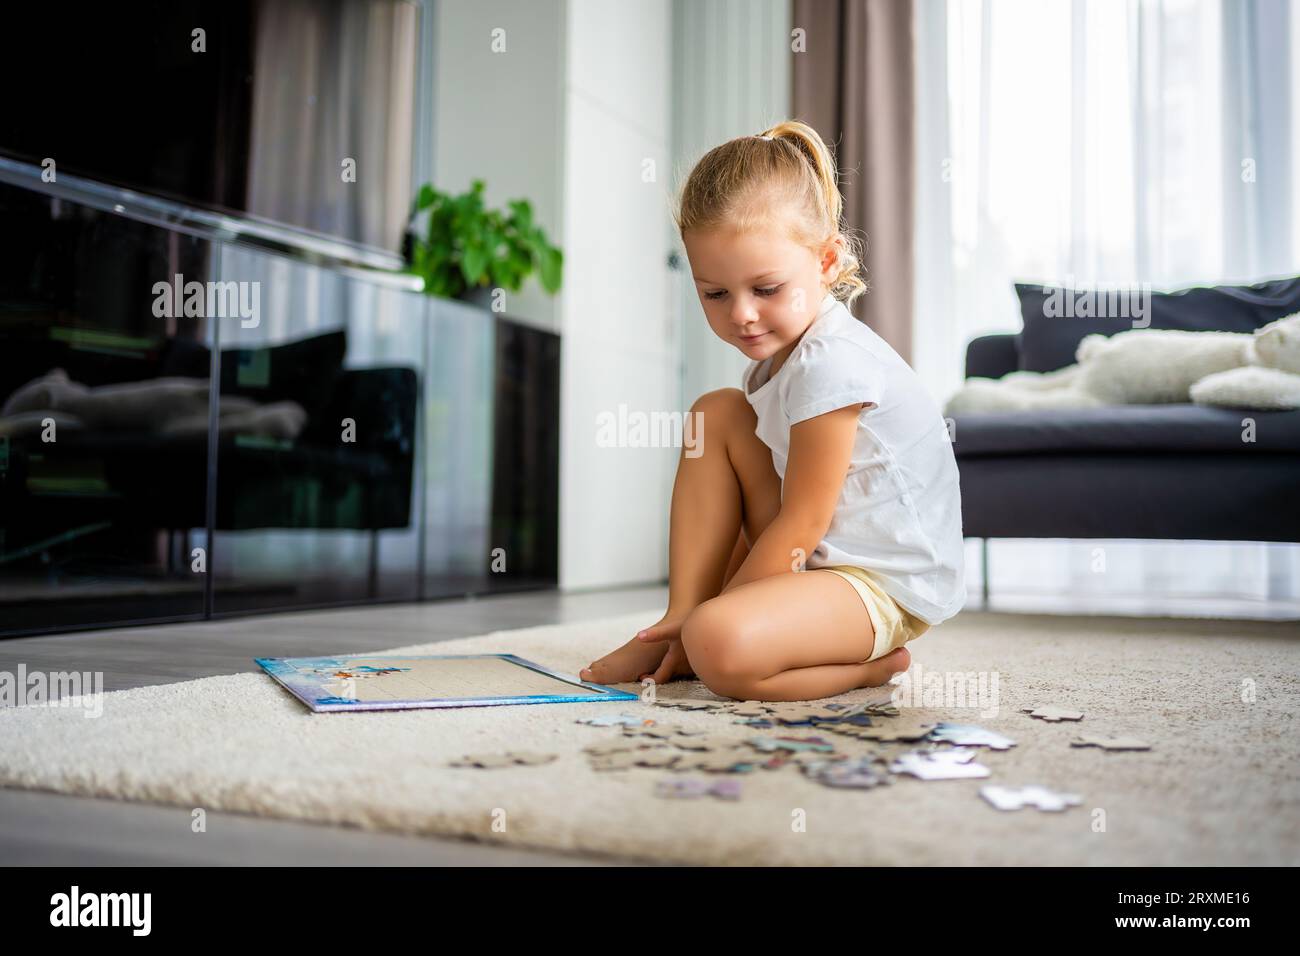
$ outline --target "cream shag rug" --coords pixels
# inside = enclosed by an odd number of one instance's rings
[[[988,779],[922,781],[897,775],[890,785],[871,790],[833,789],[805,779],[793,765],[741,775],[740,801],[655,797],[654,782],[683,775],[655,768],[594,772],[582,747],[620,736],[619,728],[580,725],[577,717],[652,710],[641,701],[315,715],[260,671],[106,694],[101,717],[89,720],[76,708],[30,706],[0,711],[0,784],[8,786],[570,851],[696,864],[1034,864],[1297,864],[1300,860],[1300,771],[1295,760],[1296,702],[1300,697],[1300,645],[1294,625],[964,614],[913,643],[913,673],[998,672],[999,712],[995,718],[955,706],[922,706],[917,716],[986,726],[1018,742],[1007,752],[978,751],[977,759],[993,771]],[[383,653],[509,652],[571,674],[650,621],[640,613],[581,623],[537,627],[401,648]],[[1044,785],[1081,795],[1082,804],[1062,812],[998,811],[977,796],[982,784]],[[550,764],[496,769],[449,767],[459,755],[512,749],[555,752],[560,758]],[[1068,745],[1079,730],[1137,735],[1154,745],[1151,752],[1107,752]],[[653,708],[656,718],[721,732],[746,733],[730,716]],[[1046,723],[1017,711],[1045,703],[1082,709],[1083,722]],[[713,697],[699,682],[673,682],[660,695]],[[825,735],[851,754],[866,746],[850,738]],[[839,698],[849,702],[882,694],[863,690]],[[755,732],[809,734],[809,727]]]

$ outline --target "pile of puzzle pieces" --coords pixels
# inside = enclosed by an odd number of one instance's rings
[[[1013,740],[979,726],[922,719],[914,715],[904,716],[893,703],[830,703],[738,701],[687,698],[657,699],[655,708],[705,712],[733,719],[723,734],[662,722],[652,716],[621,713],[580,719],[576,722],[595,727],[619,727],[620,736],[584,747],[593,770],[614,771],[645,767],[678,773],[693,772],[734,775],[793,766],[807,778],[829,787],[871,789],[890,784],[894,776],[907,775],[922,780],[986,778],[991,769],[975,760],[977,746],[1002,751],[1016,745]],[[1083,802],[1078,794],[1057,793],[1036,784],[1013,789],[989,784],[978,791],[983,800],[1001,811],[1033,806],[1045,811],[1060,811]],[[735,776],[714,780],[702,778],[663,779],[656,784],[655,795],[673,798],[713,797],[737,801],[742,791]],[[453,766],[498,767],[546,763],[557,755],[512,752],[500,754],[470,755],[453,762]],[[1093,746],[1109,750],[1149,750],[1151,745],[1132,737],[1078,734],[1069,741],[1073,747]],[[1083,713],[1052,705],[1021,709],[1031,717],[1053,723],[1083,720]],[[848,737],[868,745],[851,753],[836,748]],[[786,731],[775,735],[756,733],[765,730]]]

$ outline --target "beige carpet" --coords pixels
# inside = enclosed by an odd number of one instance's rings
[[[649,709],[639,702],[314,715],[260,671],[106,694],[102,717],[88,720],[74,708],[22,707],[0,711],[0,785],[20,787],[566,850],[699,864],[1295,864],[1300,862],[1300,766],[1296,761],[1300,683],[1300,639],[1296,625],[1237,622],[1023,617],[966,613],[913,643],[914,667],[931,672],[998,672],[999,712],[995,718],[945,705],[918,711],[937,720],[977,723],[1018,741],[1008,752],[977,751],[993,774],[986,780],[923,781],[897,775],[889,786],[866,791],[822,787],[791,766],[741,775],[742,800],[656,798],[654,781],[679,774],[651,768],[595,772],[580,748],[622,732],[574,723],[581,716]],[[648,622],[638,614],[578,624],[539,627],[392,650],[433,654],[506,650],[571,674]],[[983,783],[1037,784],[1081,794],[1083,803],[1064,812],[998,811],[977,796]],[[561,755],[553,764],[492,770],[446,766],[461,754],[503,749],[544,750]],[[1151,752],[1106,752],[1067,744],[1078,730],[1130,734],[1154,744]],[[732,717],[654,708],[655,716],[702,728],[744,734]],[[1047,723],[1017,712],[1043,703],[1073,706],[1086,714],[1082,723]],[[673,682],[661,695],[711,696],[698,682]],[[866,745],[830,734],[850,754]],[[1242,702],[1243,681],[1253,682],[1255,700]],[[504,812],[504,833],[491,826]]]

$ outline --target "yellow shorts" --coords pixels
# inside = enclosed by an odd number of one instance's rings
[[[811,570],[823,570],[832,572],[848,581],[858,592],[867,610],[874,632],[874,648],[870,657],[862,663],[877,659],[925,633],[930,626],[897,604],[862,567],[848,565],[837,565]]]

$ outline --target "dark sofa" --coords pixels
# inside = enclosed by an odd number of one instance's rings
[[[1123,406],[1072,410],[969,413],[952,417],[954,447],[960,471],[964,532],[967,537],[1165,539],[1300,542],[1300,411],[1266,412],[1172,404]],[[1042,307],[1042,287],[1018,286],[1024,322],[1022,333],[979,336],[966,352],[966,376],[995,378],[1020,369],[1046,372],[1072,362],[1075,347],[1085,334],[1113,334],[1133,326],[1129,319],[1047,317]],[[1300,310],[1300,277],[1241,287],[1201,288],[1153,296],[1150,328],[1216,329],[1247,332]]]

